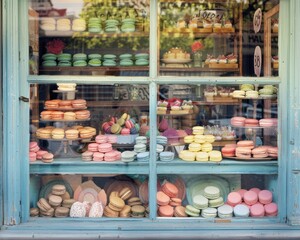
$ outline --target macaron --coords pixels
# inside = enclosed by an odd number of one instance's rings
[[[217,215],[217,210],[216,208],[208,207],[210,208],[206,208],[202,210],[201,215],[202,217],[207,218],[215,218]]]
[[[163,206],[168,205],[170,201],[170,197],[162,191],[158,191],[156,196],[157,202],[158,205]]]
[[[83,67],[87,66],[87,62],[84,60],[77,60],[73,62],[73,66],[76,67]]]
[[[257,203],[253,205],[250,208],[250,216],[255,217],[263,217],[265,214],[265,210],[264,205],[260,203]]]
[[[101,66],[101,60],[99,59],[92,59],[88,61],[88,65],[91,66],[96,66],[94,67],[98,66]]]
[[[229,205],[225,204],[225,205],[218,207],[218,216],[221,218],[231,218],[233,215],[233,208]]]
[[[185,212],[185,207],[183,206],[176,206],[174,210],[174,216],[177,217],[187,217],[187,214]]]
[[[248,207],[246,205],[242,204],[237,204],[234,208],[234,216],[237,217],[249,217],[250,211]]]
[[[188,216],[195,217],[199,217],[201,211],[200,210],[196,208],[191,205],[187,205],[185,208],[185,212]]]
[[[74,61],[85,60],[83,61],[87,60],[87,54],[83,53],[77,53],[73,55],[73,61]]]
[[[174,214],[174,209],[173,207],[169,205],[164,205],[166,206],[159,206],[158,211],[158,215],[161,217],[172,217]]]
[[[52,61],[50,60],[55,61],[57,59],[57,55],[55,54],[49,53],[44,54],[42,55],[42,59],[45,61]]]
[[[121,161],[124,162],[130,162],[134,161],[136,154],[136,152],[132,151],[123,151],[121,155]]]
[[[56,61],[50,60],[46,60],[42,62],[42,66],[47,67],[52,67],[57,66],[57,65]]]
[[[131,207],[131,217],[136,218],[140,218],[144,217],[145,213],[145,209],[146,210],[144,206],[140,205],[135,205]]]
[[[45,163],[49,163],[53,162],[53,157],[54,157],[52,153],[45,153],[42,157],[42,161]]]

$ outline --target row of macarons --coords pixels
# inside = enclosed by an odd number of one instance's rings
[[[47,126],[43,128],[38,128],[36,132],[36,137],[44,139],[63,139],[65,138],[70,140],[79,139],[77,138],[89,139],[96,135],[96,129],[92,127],[88,126],[75,125],[67,129],[59,128],[57,128],[53,126]]]
[[[135,65],[140,66],[145,66],[149,65],[149,53],[136,53],[138,54],[125,53],[118,56],[114,54],[105,54],[103,55],[94,53],[92,54],[78,53],[74,54],[66,53],[62,53],[58,55],[51,53],[47,53],[42,56],[42,61],[43,59],[42,65],[46,67],[57,66],[66,66],[64,67],[75,66],[81,67],[88,66],[118,66],[116,65],[125,66],[131,66]]]
[[[45,108],[49,110],[50,109],[72,109],[70,108],[79,109],[83,109],[87,107],[87,103],[85,99],[64,100],[58,99],[52,99],[50,100],[46,100],[44,104]],[[67,91],[65,90],[75,91],[76,83],[74,87],[73,85],[75,84],[59,84],[58,86],[58,90]]]
[[[255,88],[253,84],[243,84],[240,86],[240,90],[237,90],[233,91],[232,96],[232,97],[237,98],[252,98],[254,99],[260,97],[270,97],[276,95],[278,90],[277,89],[275,86],[271,85],[264,85],[263,88],[259,89],[260,90],[255,90]]]
[[[263,118],[259,120],[257,119],[241,117],[242,116],[237,116],[231,118],[230,122],[232,126],[243,127],[273,127],[278,125],[278,119],[276,118]]]
[[[254,142],[251,140],[243,140],[239,141],[235,144],[226,144],[221,150],[223,157],[236,157],[245,159],[246,158],[266,158],[268,157],[273,158],[277,158],[278,156],[278,147],[270,146],[259,146],[255,147]]]
[[[105,20],[104,24],[102,26],[102,22],[100,18],[92,17],[88,19],[87,23],[85,19],[80,18],[78,19],[71,20],[67,18],[61,18],[56,20],[55,18],[43,18],[40,22],[40,26],[41,30],[48,31],[68,31],[72,30],[78,32],[82,32],[88,30],[88,32],[95,33],[101,33],[103,32],[102,28],[104,27],[105,32],[119,32],[120,30],[123,32],[133,32],[136,30],[135,23],[135,18],[123,18],[120,23],[117,19],[109,19]]]
[[[51,153],[45,150],[42,150],[38,144],[37,142],[33,141],[29,143],[29,162],[35,162],[36,160],[40,160],[44,162],[45,163],[49,163],[53,162],[54,155]]]
[[[68,120],[72,121],[77,120],[86,120],[90,118],[90,111],[88,110],[69,111],[63,112],[64,111],[54,110],[45,110],[40,113],[40,116],[42,120],[54,120],[52,121],[61,120]]]

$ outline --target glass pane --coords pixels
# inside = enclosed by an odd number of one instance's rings
[[[235,0],[223,1],[219,0],[201,1],[178,1],[160,0],[159,8],[160,26],[159,25],[160,33],[160,75],[185,76],[278,76],[278,23],[279,1],[241,1]]]
[[[112,174],[108,175],[47,175],[30,175],[30,217],[51,217],[60,218],[64,217],[79,218],[119,218],[147,218],[149,215],[148,200],[148,181],[146,175],[133,175],[135,176],[121,175],[116,176]]]
[[[278,193],[274,187],[274,182],[276,182],[276,176],[272,175],[266,176],[254,174],[236,174],[234,175],[230,174],[216,175],[212,174],[190,175],[181,175],[177,174],[169,175],[160,174],[158,178],[157,206],[158,210],[158,217],[199,217],[203,219],[212,219],[216,222],[226,219],[228,221],[233,218],[264,217],[276,217],[278,213]]]
[[[130,76],[148,76],[149,54],[149,1],[143,1],[143,5],[136,2],[129,1],[125,2],[111,1],[85,1],[81,0],[71,1],[39,1],[29,0],[29,30],[30,74],[41,75],[49,74],[54,75],[99,75]]]
[[[272,206],[277,208],[278,180],[277,170],[278,162],[278,120],[277,85],[255,85],[251,84],[233,85],[193,85],[176,84],[172,85],[160,85],[158,89],[159,99],[157,105],[158,139],[163,137],[167,138],[167,143],[157,162],[158,184],[157,202],[158,206],[158,216],[163,217],[194,216],[221,218],[232,217],[233,209],[237,204],[244,204],[238,208],[246,209],[250,208],[250,216],[257,216],[250,206],[259,203],[256,207],[264,211],[258,216],[277,216],[277,211],[269,213],[267,204],[273,202]],[[247,194],[254,194],[256,199],[252,202],[242,198],[238,194],[238,199],[235,203],[232,198],[239,189],[256,191],[267,190],[259,194],[270,196],[266,202],[252,192]],[[220,215],[217,208],[225,205],[232,205],[223,207],[230,209],[230,215]],[[204,190],[208,186],[218,187],[211,190],[222,194],[209,195],[210,191],[206,194]],[[170,167],[175,175],[168,175]],[[248,215],[238,215],[234,216],[248,217]],[[267,172],[263,169],[268,166]],[[206,209],[210,206],[214,209]]]
[[[65,199],[74,199],[79,205],[86,200],[91,208],[93,203],[101,201],[104,212],[96,216],[117,217],[148,217],[149,212],[147,208],[148,202],[149,147],[149,89],[147,85],[79,85],[69,83],[67,84],[32,84],[30,98],[30,143],[29,153],[31,180],[31,208],[37,208],[34,215],[45,216],[68,217],[70,212],[59,213],[57,216],[55,208],[62,206],[61,197],[52,197],[61,203],[51,203],[50,196],[52,189],[52,185],[61,185],[61,182],[49,183],[50,180],[62,179],[69,183],[64,184],[66,189],[71,189]],[[115,201],[121,204],[116,210],[110,204],[110,194],[115,191]],[[37,203],[41,198],[52,207],[46,211]],[[122,209],[127,205],[122,216]],[[72,207],[68,205],[72,212]]]

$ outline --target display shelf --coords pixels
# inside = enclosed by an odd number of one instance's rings
[[[43,74],[47,73],[51,74],[55,74],[57,73],[59,75],[63,73],[64,74],[72,75],[77,74],[84,72],[85,73],[90,73],[87,75],[92,75],[93,72],[116,72],[125,71],[123,72],[130,71],[134,71],[138,72],[143,71],[149,71],[149,66],[125,66],[127,67],[120,66],[106,67],[108,66],[91,67],[85,66],[87,67],[63,67],[56,66],[52,67],[41,67],[39,70],[40,74]]]
[[[83,138],[69,139],[65,138],[59,139],[47,138],[35,137],[40,140],[53,141],[57,141],[62,142],[60,141],[65,141],[69,142],[70,140],[70,142],[74,141],[89,140],[92,138]]]
[[[57,108],[50,108],[44,107],[45,110],[61,111],[72,111],[83,110],[87,109],[87,107],[81,108],[63,108],[65,107]]]
[[[165,36],[175,37],[180,36],[185,36],[190,35],[193,37],[199,38],[204,37],[214,37],[212,38],[220,37],[222,38],[227,37],[236,36],[237,34],[234,29],[229,31],[224,30],[223,32],[214,32],[213,29],[208,29],[206,33],[204,28],[198,29],[190,29],[186,28],[184,29],[176,29],[164,30],[160,33]]]
[[[88,37],[106,38],[110,38],[117,37],[115,38],[124,37],[149,37],[149,32],[134,32],[126,33],[122,32],[118,33],[95,33],[85,32],[65,31],[45,31],[41,30],[40,33],[40,37],[70,37],[74,38],[79,37],[90,38]]]
[[[240,71],[239,68],[225,68],[227,69],[222,68],[218,68],[200,67],[180,67],[182,68],[175,67],[171,67],[161,66],[160,69],[161,72],[238,72]]]
[[[232,128],[245,129],[250,129],[248,128],[253,129],[275,129],[273,130],[277,129],[277,126],[264,127],[260,126],[239,126],[231,125]]]
[[[52,119],[47,120],[49,119],[40,119],[40,122],[67,122],[65,123],[72,122],[81,122],[90,121],[90,118],[86,119],[78,119],[72,120],[58,119],[60,120]]]
[[[121,101],[118,100],[114,101],[90,101],[88,102],[88,106],[89,108],[98,107],[133,107],[131,106],[140,107],[149,107],[149,101],[142,101],[144,100],[138,101],[126,100]]]
[[[174,160],[169,162],[165,162],[157,161],[157,174],[188,174],[186,173],[193,174],[278,174],[278,166],[277,161],[241,161],[229,160],[225,159],[220,162],[196,162],[198,161],[189,162],[174,158]]]
[[[149,174],[149,162],[140,162],[134,161],[136,162],[125,163],[120,161],[112,162],[106,162],[104,161],[100,162],[88,161],[90,162],[83,161],[79,158],[74,158],[70,159],[66,158],[61,158],[57,159],[55,157],[53,163],[44,163],[40,161],[32,162],[30,165],[30,173],[33,174],[94,174],[138,174]]]

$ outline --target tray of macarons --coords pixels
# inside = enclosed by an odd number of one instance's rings
[[[257,119],[241,117],[242,116],[235,116],[237,117],[232,117],[230,121],[232,127],[241,128],[251,128],[253,129],[258,128],[256,129],[263,128],[277,128],[278,123],[278,119],[276,118],[263,118],[259,120]]]
[[[278,157],[278,147],[276,146],[266,146],[268,145],[255,146],[253,141],[251,140],[243,140],[239,141],[235,144],[227,144],[221,149],[222,155],[224,158],[242,161],[265,161],[276,160]]]

